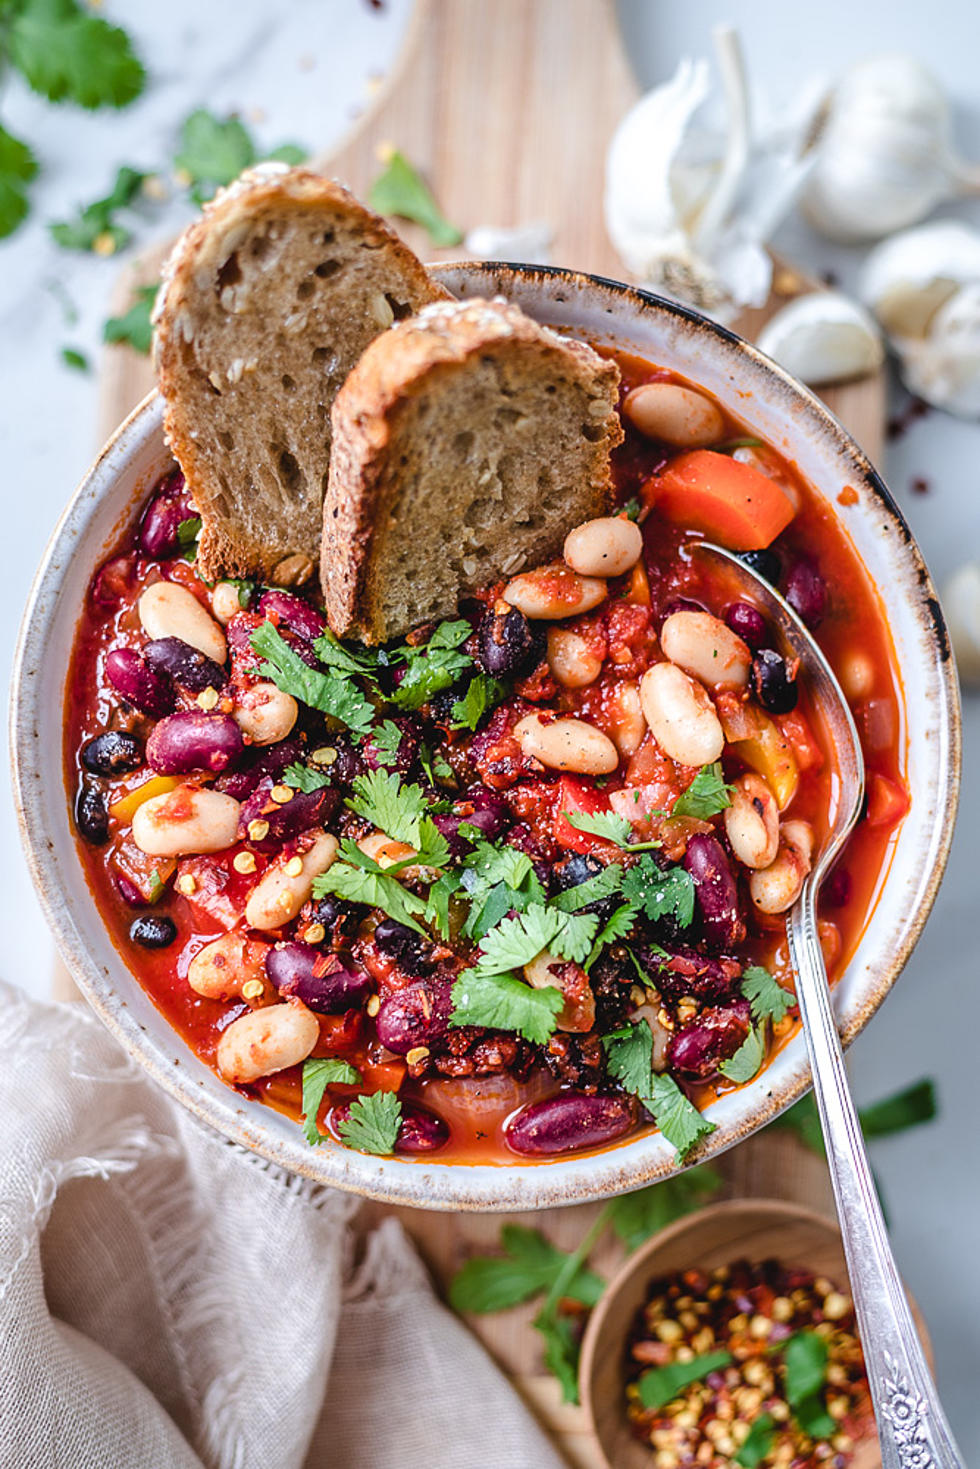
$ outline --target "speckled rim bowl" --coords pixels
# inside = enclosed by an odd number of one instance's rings
[[[65,962],[96,1012],[122,1044],[172,1096],[222,1133],[296,1174],[382,1200],[444,1210],[522,1210],[598,1199],[657,1180],[674,1170],[673,1150],[658,1133],[625,1141],[601,1153],[533,1164],[455,1165],[364,1156],[328,1141],[309,1149],[296,1122],[231,1090],[194,1056],[135,981],[108,936],[85,880],[72,833],[62,762],[62,718],[68,662],[78,612],[94,569],[169,461],[162,438],[160,399],[152,394],[119,428],[70,502],[47,548],[26,610],[15,661],[11,732],[15,793],[25,849],[39,896]],[[502,295],[556,328],[666,364],[701,383],[765,438],[787,452],[832,507],[842,485],[854,485],[860,500],[840,517],[882,595],[905,681],[907,774],[914,801],[891,852],[889,870],[858,951],[836,989],[835,1000],[846,1043],[866,1024],[897,978],[923,926],[940,881],[952,837],[959,769],[959,718],[956,676],[935,592],[912,535],[865,456],[821,403],[754,348],[706,319],[632,287],[558,269],[464,263],[433,272],[459,297]],[[802,1094],[810,1082],[805,1043],[799,1034],[754,1083],[719,1100],[709,1111],[716,1129],[692,1161],[720,1153],[764,1125]]]

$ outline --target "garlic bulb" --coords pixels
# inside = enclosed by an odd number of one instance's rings
[[[935,406],[966,418],[980,417],[980,233],[957,222],[937,222],[899,235],[879,245],[867,258],[860,281],[860,295],[884,328],[897,355],[903,381],[914,392]]]
[[[881,336],[872,317],[862,307],[839,292],[827,290],[808,293],[790,302],[771,318],[757,338],[757,345],[789,372],[804,382],[814,386],[856,378],[876,370],[884,360],[884,349]]]
[[[477,226],[465,236],[465,249],[479,259],[518,262],[528,264],[550,264],[553,233],[550,227],[542,222],[530,222],[524,225],[512,227]]]
[[[957,161],[950,147],[950,114],[947,98],[932,75],[913,57],[887,53],[867,60],[848,71],[827,99],[815,142],[816,158],[804,190],[802,208],[812,226],[828,237],[850,243],[879,239],[925,218],[941,201],[980,189],[980,172]]]
[[[965,564],[957,570],[944,586],[942,596],[943,607],[961,681],[965,684],[980,685],[980,564],[974,562]]]

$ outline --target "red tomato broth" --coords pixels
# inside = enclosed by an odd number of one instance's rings
[[[805,552],[815,559],[831,593],[817,639],[836,671],[855,648],[867,657],[875,673],[871,696],[854,705],[869,772],[904,793],[904,721],[897,662],[880,601],[835,512],[816,497],[791,463],[767,445],[766,455],[800,503],[796,516],[775,544],[781,553]],[[315,1056],[342,1056],[361,1068],[367,1090],[399,1090],[404,1098],[435,1108],[452,1124],[451,1142],[436,1155],[439,1161],[506,1164],[548,1162],[516,1155],[503,1138],[506,1122],[521,1105],[559,1092],[562,1083],[536,1066],[522,1084],[505,1075],[417,1082],[404,1077],[404,1062],[383,1058],[360,1024],[344,1026],[345,1017],[322,1015]],[[201,1060],[213,1067],[220,1032],[250,1008],[245,1001],[227,1002],[201,998],[186,982],[192,956],[229,926],[200,902],[168,889],[166,908],[179,927],[179,942],[167,950],[138,949],[127,933],[137,910],[122,903],[111,872],[116,839],[102,849],[78,842],[90,889],[117,949],[157,1007]],[[101,596],[89,595],[79,623],[69,672],[65,749],[67,786],[74,791],[82,770],[79,753],[88,740],[111,726],[117,700],[107,691],[103,659],[110,648],[143,644],[135,603],[137,590],[161,576],[183,583],[209,608],[208,591],[186,561],[153,562],[132,551],[132,528],[95,580]],[[724,570],[680,551],[697,534],[658,520],[655,509],[644,522],[646,579],[634,573],[610,584],[610,598],[595,611],[561,624],[596,639],[598,625],[617,617],[628,625],[630,658],[616,669],[635,677],[661,656],[656,647],[663,608],[675,597],[692,597],[720,616],[727,601]],[[861,821],[839,863],[849,878],[843,902],[820,897],[819,916],[839,930],[839,951],[829,970],[834,982],[857,948],[885,878],[902,816],[880,824]],[[613,456],[619,504],[637,495],[675,451],[646,440],[624,420],[626,439]],[[609,733],[614,683],[605,670],[596,683],[583,689],[543,688],[550,707],[585,718]],[[749,930],[739,956],[768,967],[791,989],[793,975],[776,960],[786,938],[783,918],[762,921],[747,902],[742,906]],[[812,823],[818,848],[827,828],[829,760],[822,767],[802,770],[789,815]],[[300,1066],[238,1088],[293,1118],[300,1117]],[[559,781],[530,792],[520,820],[552,829],[566,794]],[[674,381],[704,392],[698,385],[636,358],[615,354],[623,375],[622,395],[641,382]],[[242,876],[231,866],[243,843],[206,859],[226,880],[225,894],[240,912],[255,875]],[[606,780],[578,794],[583,809],[607,809],[609,794],[624,784],[623,768]],[[735,1086],[720,1077],[709,1083],[683,1082],[684,1089],[701,1109]],[[609,845],[566,825],[560,843],[570,852],[610,851]],[[329,1127],[330,1106],[356,1094],[352,1087],[329,1087],[319,1114],[321,1130]],[[767,1062],[794,1036],[799,1022],[786,1018],[771,1039]],[[826,749],[809,691],[801,685],[798,708]],[[143,768],[112,785],[113,801],[148,778]],[[729,438],[742,438],[751,430],[722,409]],[[747,768],[727,750],[723,761],[726,779]],[[695,771],[680,767],[675,771],[674,794],[686,788]],[[626,1144],[636,1138],[637,1128],[622,1138],[594,1152]],[[489,1093],[490,1103],[474,1109],[468,1098]],[[256,852],[257,876],[269,860]],[[869,749],[867,729],[878,731]]]

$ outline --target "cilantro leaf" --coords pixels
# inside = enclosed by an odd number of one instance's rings
[[[651,1112],[657,1125],[667,1141],[672,1144],[681,1158],[685,1158],[698,1142],[715,1130],[715,1124],[702,1115],[670,1076],[655,1074],[653,1078],[652,1096],[642,1100]]]
[[[814,1331],[801,1330],[788,1337],[781,1347],[785,1370],[784,1390],[787,1401],[792,1408],[821,1390],[825,1384],[828,1355],[828,1346],[825,1338]]]
[[[600,918],[595,914],[580,913],[563,915],[562,925],[551,942],[551,950],[560,958],[581,965],[586,962],[591,952]]]
[[[310,1058],[303,1063],[302,1078],[302,1109],[305,1119],[303,1129],[304,1135],[311,1146],[317,1146],[323,1139],[317,1124],[317,1114],[327,1086],[331,1084],[341,1084],[358,1085],[362,1079],[359,1071],[349,1063],[336,1058]]]
[[[543,904],[544,894],[528,856],[511,847],[495,847],[486,841],[477,840],[472,853],[468,854],[461,875],[461,882],[471,904],[463,930],[466,937],[479,940],[499,923],[512,908],[522,912],[531,906]]]
[[[474,969],[466,969],[460,974],[453,987],[452,994],[454,1008],[449,1023],[453,1026],[479,1025],[519,1033],[532,1043],[544,1045],[556,1029],[556,1018],[564,1006],[564,997],[556,987],[533,988],[512,974],[487,974]]]
[[[306,793],[329,787],[331,783],[329,777],[320,771],[295,762],[287,766],[280,777],[282,783]]]
[[[694,1210],[716,1194],[723,1186],[722,1176],[707,1165],[698,1165],[683,1173],[637,1191],[614,1198],[607,1206],[610,1224],[629,1252],[668,1224]]]
[[[585,962],[585,969],[589,970],[605,946],[628,935],[634,926],[639,911],[635,905],[627,903],[618,907],[611,915],[595,937],[592,948]]]
[[[50,235],[61,248],[107,254],[111,254],[125,246],[131,238],[131,232],[116,221],[116,213],[130,204],[139,192],[146,177],[145,173],[127,166],[118,169],[112,189],[106,197],[95,201],[81,209],[73,220],[49,224]]]
[[[196,559],[197,541],[201,531],[202,521],[199,516],[191,516],[180,521],[177,528],[177,537],[178,543],[186,558],[192,562]]]
[[[588,813],[563,811],[562,815],[574,828],[631,851],[646,851],[658,848],[663,844],[658,841],[635,843],[631,840],[633,828],[628,819],[613,812]]]
[[[484,715],[504,699],[508,691],[508,685],[481,672],[473,677],[464,696],[453,704],[451,728],[475,731]]]
[[[79,350],[65,345],[61,350],[61,358],[65,365],[80,372],[88,372],[90,368],[90,362],[86,355]]]
[[[734,1462],[746,1469],[757,1469],[771,1452],[774,1441],[775,1421],[769,1413],[763,1413],[753,1421],[749,1433],[734,1456]]]
[[[627,518],[631,521],[637,521],[641,512],[642,508],[641,504],[638,498],[632,497],[622,508]]]
[[[108,318],[104,324],[103,338],[106,343],[125,343],[143,355],[149,355],[153,337],[152,312],[157,293],[156,285],[139,286],[134,293],[133,302],[129,309],[121,316]]]
[[[393,720],[386,719],[378,726],[372,729],[367,737],[375,760],[381,765],[389,769],[396,764],[398,752],[403,736],[401,730]]]
[[[356,645],[341,643],[328,628],[313,643],[314,651],[321,662],[339,672],[375,679],[378,671],[379,660],[377,651]]]
[[[394,691],[391,701],[401,709],[417,710],[436,694],[450,687],[462,672],[473,664],[470,656],[458,648],[471,634],[473,629],[467,620],[440,623],[426,644],[417,646],[404,644],[390,655],[391,660],[404,665],[404,676]]]
[[[453,769],[439,753],[431,750],[423,744],[419,754],[419,762],[429,781],[432,785],[436,785],[441,781],[453,781]]]
[[[378,769],[355,778],[352,784],[355,795],[347,800],[348,807],[395,840],[406,843],[417,850],[421,845],[421,822],[428,808],[424,793],[418,785],[403,782],[397,773]]]
[[[8,31],[9,61],[20,71],[32,89],[53,102],[68,100],[89,109],[105,106],[122,107],[136,98],[143,89],[146,75],[125,31],[83,10],[75,0],[35,0],[17,7]]]
[[[348,860],[334,862],[328,871],[314,880],[313,893],[318,899],[331,894],[346,900],[381,909],[388,916],[421,934],[425,932],[415,917],[425,912],[426,903],[399,883],[396,877],[385,872],[358,850],[353,843],[346,841],[341,843],[341,851]]]
[[[606,1056],[608,1073],[632,1094],[643,1099],[650,1098],[652,1090],[652,1055],[653,1037],[649,1024],[641,1020],[602,1036],[602,1043]]]
[[[231,183],[245,169],[257,161],[260,156],[248,131],[237,116],[231,115],[222,120],[204,109],[197,109],[186,118],[181,128],[180,149],[174,160],[175,165],[187,179],[194,200],[200,204],[210,197],[217,188]],[[264,156],[293,164],[301,161],[307,155],[295,145],[287,144]]]
[[[671,809],[671,816],[685,816],[703,820],[727,808],[731,803],[731,794],[733,787],[725,783],[720,762],[716,761],[712,764],[703,766],[683,793],[676,798]]]
[[[744,1083],[753,1079],[758,1073],[765,1059],[766,1052],[765,1033],[761,1025],[750,1029],[745,1039],[732,1056],[720,1064],[719,1069],[722,1075],[736,1083]]]
[[[402,1113],[401,1103],[396,1093],[385,1091],[360,1096],[351,1103],[349,1115],[338,1122],[337,1129],[345,1144],[360,1151],[380,1155],[391,1155],[394,1151],[400,1126]]]
[[[464,884],[472,893],[475,889],[467,880],[466,873],[471,874],[485,889],[499,883],[503,883],[512,890],[518,890],[533,869],[531,858],[526,854],[510,846],[497,847],[488,842],[481,840],[476,843],[473,852],[467,855],[464,865]]]
[[[581,883],[560,892],[549,901],[551,907],[563,912],[576,912],[593,902],[611,896],[619,890],[623,869],[619,864],[611,863],[603,870]]]
[[[461,231],[449,222],[441,212],[431,192],[417,171],[399,151],[393,150],[388,158],[384,169],[371,186],[368,197],[369,206],[381,214],[392,215],[415,222],[426,230],[433,244],[440,247],[458,245],[464,239]]]
[[[26,186],[37,175],[38,165],[29,147],[0,126],[0,238],[10,235],[26,217],[29,209]]]
[[[646,1370],[638,1379],[637,1385],[640,1401],[646,1410],[659,1410],[673,1400],[687,1387],[706,1378],[710,1373],[728,1367],[734,1360],[731,1354],[723,1349],[697,1356],[686,1362],[674,1361],[663,1367]]]
[[[793,1412],[799,1426],[807,1436],[815,1440],[830,1439],[838,1430],[838,1425],[827,1411],[822,1394],[815,1394],[811,1397],[802,1399],[795,1405]]]
[[[535,1318],[532,1324],[542,1337],[545,1345],[544,1358],[545,1366],[557,1379],[562,1389],[563,1402],[574,1404],[579,1403],[578,1368],[580,1339],[571,1318],[557,1311],[544,1311]]]
[[[264,659],[259,671],[263,676],[271,679],[281,689],[308,706],[328,714],[361,734],[370,728],[375,710],[356,687],[333,674],[325,674],[311,668],[285,641],[271,623],[266,622],[251,635],[251,646]]]
[[[449,1292],[450,1303],[455,1311],[485,1314],[509,1308],[551,1287],[566,1263],[566,1254],[554,1246],[536,1229],[510,1224],[501,1229],[502,1256],[471,1257],[454,1276]],[[588,1307],[596,1305],[604,1287],[604,1281],[583,1266],[563,1288],[564,1295]]]
[[[751,966],[744,971],[741,981],[742,994],[749,1001],[753,1019],[760,1025],[769,1018],[775,1023],[783,1019],[788,1010],[796,1004],[796,997],[780,985],[763,966]]]
[[[688,927],[693,920],[695,887],[692,876],[678,866],[662,869],[648,855],[625,873],[621,884],[624,897],[641,908],[652,923],[666,916],[674,916],[681,927]]]
[[[526,911],[505,919],[483,937],[477,963],[480,973],[499,974],[526,965],[549,946],[560,930],[564,916],[539,904],[531,904]]]
[[[454,872],[446,872],[430,887],[424,915],[426,921],[434,927],[444,941],[448,941],[450,936],[449,921],[449,902],[458,890],[460,885],[459,875]]]
[[[937,1114],[938,1109],[934,1082],[930,1079],[923,1079],[907,1088],[859,1110],[861,1126],[866,1138],[886,1136],[920,1124],[933,1119]]]

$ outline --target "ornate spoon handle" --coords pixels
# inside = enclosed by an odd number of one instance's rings
[[[932,1380],[896,1268],[866,1154],[862,1133],[847,1081],[816,925],[814,884],[809,884],[789,915],[788,938],[817,1099],[861,1339],[877,1421],[883,1469],[965,1469]]]

